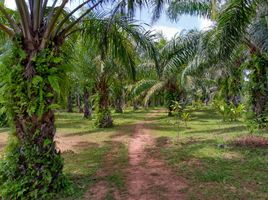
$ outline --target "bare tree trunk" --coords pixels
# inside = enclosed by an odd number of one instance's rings
[[[161,105],[161,101],[160,96],[157,96],[157,106],[160,107]]]
[[[115,107],[115,112],[118,113],[123,113],[123,109],[122,100],[123,99],[119,98],[117,100],[116,98]]]
[[[77,104],[79,112],[79,113],[83,113],[83,109],[81,105],[80,93],[79,95],[78,93],[77,98]]]
[[[172,112],[173,108],[172,110],[173,101],[177,101],[178,99],[176,97],[176,93],[178,89],[176,85],[174,83],[170,82],[169,81],[166,87],[165,97],[166,103],[165,101],[166,106],[167,110],[168,108],[168,116],[172,116]]]
[[[134,111],[139,109],[139,108],[138,104],[136,100],[134,100],[133,103],[133,109]]]
[[[73,111],[73,101],[71,92],[70,92],[67,99],[67,112],[72,113]]]
[[[122,91],[120,94],[121,95],[118,95],[115,101],[115,112],[118,113],[123,113],[123,107],[124,103],[123,90]]]
[[[89,103],[89,97],[90,95],[88,89],[85,88],[84,91],[84,117],[86,118],[90,118],[92,115],[92,110]]]

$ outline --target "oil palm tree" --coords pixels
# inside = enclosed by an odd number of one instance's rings
[[[73,73],[76,77],[78,84],[76,91],[80,89],[83,97],[84,108],[83,110],[84,114],[84,118],[91,118],[92,114],[92,106],[90,102],[90,98],[92,94],[93,88],[95,86],[96,82],[96,78],[98,75],[98,71],[96,66],[94,62],[96,47],[91,43],[89,42],[84,42],[85,38],[84,35],[80,35],[73,49],[72,56],[68,59],[70,59],[73,66],[76,66],[76,68],[73,72]]]
[[[243,79],[242,81],[243,68],[241,66],[246,59],[247,55],[245,45],[240,43],[240,45],[229,59],[223,60],[219,59],[219,41],[215,34],[217,30],[215,28],[210,30],[203,33],[199,43],[199,47],[197,52],[193,61],[188,64],[183,71],[182,76],[182,83],[189,76],[193,78],[195,77],[198,79],[203,78],[205,82],[208,77],[215,80],[216,86],[218,91],[218,95],[228,104],[232,103],[236,105],[238,104],[237,99],[241,95]]]
[[[153,80],[148,79],[142,80],[136,84],[136,88],[135,86],[132,92],[138,96],[143,95],[145,105],[148,105],[149,101],[153,95],[160,91],[165,91],[166,97],[166,105],[168,109],[170,116],[172,111],[172,100],[183,100],[184,96],[184,92],[183,88],[180,83],[180,75],[186,64],[192,60],[197,50],[197,45],[200,37],[200,33],[196,31],[190,31],[188,32],[183,32],[176,36],[170,41],[168,42],[159,49],[158,58],[159,70],[158,77]],[[145,62],[144,65],[149,64]]]
[[[250,98],[251,110],[253,113],[253,117],[258,123],[263,124],[265,121],[266,110],[268,97],[267,84],[268,83],[267,76],[267,66],[268,62],[267,55],[267,43],[268,39],[267,34],[268,26],[267,19],[268,15],[267,11],[268,5],[267,1],[259,0],[245,1],[247,0],[229,0],[221,11],[218,20],[218,36],[220,43],[220,56],[225,59],[233,55],[234,50],[242,43],[245,44],[248,51],[248,60],[247,68],[250,72],[250,83],[251,81]],[[236,16],[242,16],[240,17],[234,17]]]
[[[123,89],[121,82],[126,80],[135,78],[135,73],[136,53],[135,48],[142,48],[150,54],[154,51],[152,36],[133,20],[129,18],[114,14],[115,15],[105,18],[99,19],[98,17],[93,19],[88,19],[85,25],[87,27],[82,37],[82,40],[84,45],[82,53],[77,62],[83,69],[83,80],[91,81],[91,85],[94,86],[98,95],[97,121],[97,125],[103,128],[112,126],[112,119],[110,111],[111,101],[110,95],[112,89],[115,95],[116,90],[121,90],[117,93],[121,94]],[[100,36],[98,38],[94,37],[96,35]],[[122,100],[120,98],[120,105]]]

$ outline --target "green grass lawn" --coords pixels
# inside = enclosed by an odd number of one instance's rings
[[[208,108],[198,111],[191,112],[191,119],[186,126],[183,122],[178,122],[177,117],[167,117],[167,114],[159,110],[160,114],[149,119],[151,123],[145,126],[151,129],[151,133],[156,139],[156,148],[147,150],[159,155],[176,171],[177,175],[185,178],[189,186],[186,191],[188,199],[231,199],[250,199],[254,200],[259,199],[268,199],[268,148],[257,148],[237,147],[231,144],[231,141],[239,136],[248,134],[246,127],[240,122],[226,123],[222,122],[220,117],[212,110]],[[112,129],[99,129],[94,126],[94,119],[90,120],[86,120],[82,118],[82,114],[74,113],[57,113],[57,135],[67,139],[77,137],[86,142],[81,149],[75,152],[71,151],[64,152],[63,155],[65,162],[64,172],[72,182],[73,188],[71,195],[60,194],[56,199],[78,200],[85,198],[91,186],[102,179],[109,183],[109,192],[106,199],[113,199],[112,194],[114,190],[118,190],[122,193],[126,192],[126,175],[124,170],[128,165],[128,143],[136,123],[146,119],[148,111],[132,111],[128,110],[123,114],[113,114],[115,125]],[[0,129],[0,137],[7,135],[7,129]],[[100,177],[95,174],[101,171],[105,174]],[[262,135],[268,138],[268,133],[264,131]]]
[[[219,116],[212,109],[205,109],[200,111],[191,113],[192,119],[187,126],[182,122],[178,123],[177,117],[167,118],[160,118],[150,125],[154,132],[155,137],[158,137],[158,146],[164,159],[176,170],[178,175],[184,177],[188,180],[189,188],[187,192],[189,199],[247,199],[268,199],[268,148],[248,148],[236,147],[230,143],[235,138],[249,133],[242,122],[236,122],[230,123],[222,122]],[[167,141],[166,136],[172,141],[170,145],[164,145],[162,141]],[[268,137],[268,131],[263,131],[262,136]]]

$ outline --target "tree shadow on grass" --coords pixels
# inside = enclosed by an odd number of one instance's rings
[[[268,154],[268,149],[264,149],[258,148],[257,149],[230,147],[222,148],[217,145],[217,141],[213,139],[206,140],[190,140],[186,142],[180,143],[180,145],[175,145],[169,148],[164,150],[164,154],[168,160],[172,164],[179,164],[183,162],[189,165],[190,160],[197,159],[201,162],[201,168],[193,168],[193,166],[183,166],[188,168],[189,173],[195,176],[199,181],[204,182],[223,182],[227,183],[232,184],[232,181],[236,181],[239,184],[244,182],[240,179],[244,179],[246,183],[251,181],[256,182],[256,180],[263,182],[263,180],[268,188],[268,173],[268,160],[265,158]],[[211,153],[207,152],[207,155],[200,153],[200,149],[205,149],[208,148]],[[242,156],[226,157],[227,154],[233,155],[240,155]]]
[[[126,125],[122,126],[119,126],[116,131],[117,132],[109,137],[113,139],[114,138],[128,136],[126,137],[131,137],[134,132],[135,128],[137,124],[135,123]]]
[[[69,151],[62,153],[65,163],[64,168],[64,172],[71,182],[73,190],[74,190],[72,194],[59,194],[56,199],[66,200],[81,199],[90,186],[94,184],[97,181],[95,175],[98,170],[101,166],[101,163],[104,157],[109,151],[111,147],[108,145],[100,146],[96,145],[90,145],[82,151],[78,153],[76,153]]]
[[[112,116],[112,117],[115,121],[119,120],[117,121],[124,120],[142,120],[146,117],[144,116],[131,115],[125,114],[120,114],[122,115]]]
[[[133,119],[139,121],[144,120],[148,121],[149,120],[158,120],[163,119],[167,117],[167,115],[156,116],[150,117],[146,117],[151,113],[155,113],[153,112],[147,111],[149,112],[140,112],[136,113],[132,112],[126,113],[121,114],[113,115],[113,117],[115,120],[126,119]],[[145,114],[143,115],[140,114]]]
[[[187,134],[191,134],[206,133],[210,133],[217,134],[217,135],[229,133],[234,132],[241,132],[246,131],[246,127],[242,125],[238,126],[236,126],[223,128],[209,129],[205,130],[201,130],[187,131]]]
[[[180,125],[179,127],[176,125],[168,125],[164,123],[158,123],[156,124],[146,124],[146,129],[149,129],[153,131],[153,130],[158,131],[172,132],[176,132],[180,133],[188,129],[183,125],[184,126]]]
[[[57,118],[55,119],[70,120],[76,120],[80,118],[83,119],[83,114],[81,113],[73,113],[61,112],[57,112],[55,116]]]
[[[168,119],[168,116],[166,115],[161,115],[159,116],[148,117],[144,120],[147,121],[155,121],[164,119]]]
[[[106,129],[98,128],[92,129],[90,130],[80,131],[68,134],[63,135],[63,137],[69,137],[78,136],[82,136],[92,134],[104,132],[107,133],[115,131],[115,130],[114,126],[113,128],[104,128]]]
[[[111,132],[116,131],[117,133],[111,137],[115,138],[114,137],[124,136],[128,136],[134,131],[134,127],[139,123],[142,123],[143,119],[145,121],[156,121],[167,118],[166,116],[158,116],[150,118],[144,119],[146,117],[134,116],[130,115],[128,116],[124,116],[124,114],[121,115],[113,118],[115,123],[114,125],[112,128],[95,128],[94,125],[91,125],[93,128],[89,130],[75,132],[73,133],[64,135],[64,137],[79,136],[80,136],[97,133],[106,132]],[[68,124],[68,125],[64,123],[65,124],[57,124],[57,128],[80,128],[85,127],[84,123],[82,122],[77,122],[77,125],[76,123]],[[118,126],[117,121],[120,121],[120,117],[122,119],[133,119],[131,122],[124,123],[119,125]],[[164,128],[162,129],[166,130],[168,129]],[[135,118],[135,121],[132,121],[134,120]]]
[[[195,118],[203,120],[220,120],[223,118],[220,116],[216,114],[218,113],[212,112],[211,113],[205,112],[201,112],[199,113],[194,113],[191,115]]]
[[[125,145],[120,142],[116,141],[105,141],[103,146],[91,146],[83,151],[76,154],[74,153],[66,153],[62,155],[65,159],[65,173],[69,178],[72,182],[73,187],[74,191],[71,195],[58,195],[58,199],[64,200],[83,199],[94,199],[94,195],[92,192],[91,188],[94,188],[97,183],[102,182],[106,182],[107,190],[108,193],[113,196],[113,194],[109,192],[114,189],[121,190],[124,186],[124,175],[122,171],[128,163],[127,149]],[[103,191],[98,191],[92,190],[99,193]]]
[[[78,129],[84,127],[85,125],[79,122],[74,122],[70,123],[58,123],[56,124],[56,128],[60,128],[59,129],[61,128],[70,129]]]
[[[93,121],[90,119],[80,118],[70,119],[66,120],[61,118],[56,120],[56,127],[59,128],[80,128],[88,126],[93,125]]]

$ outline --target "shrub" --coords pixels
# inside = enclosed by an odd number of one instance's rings
[[[184,122],[186,127],[187,127],[187,122],[191,120],[191,118],[190,113],[186,112],[184,112],[183,114],[182,112],[181,118]]]
[[[183,108],[181,105],[179,101],[172,101],[172,106],[171,104],[172,111],[176,112],[178,116],[180,116],[182,112]]]
[[[237,106],[236,106],[233,104],[232,103],[228,105],[225,101],[215,101],[214,104],[215,109],[216,109],[221,116],[223,121],[238,121],[238,119],[242,117],[242,116],[245,112],[245,108],[244,104],[240,104]]]

